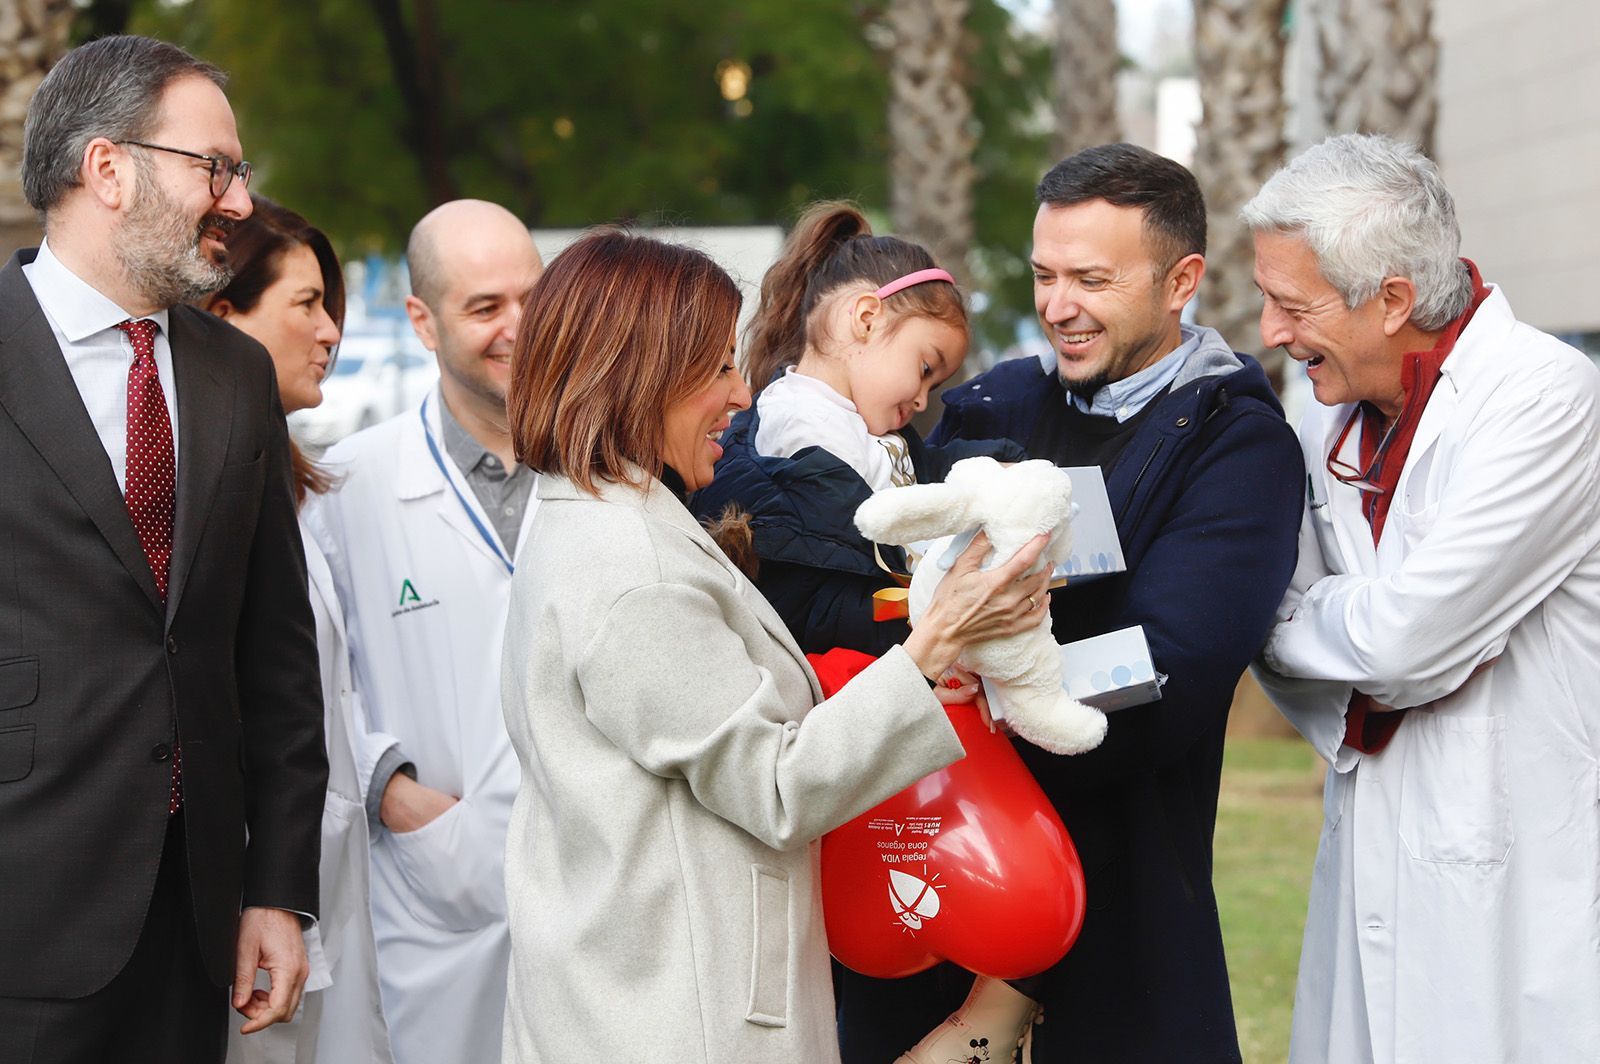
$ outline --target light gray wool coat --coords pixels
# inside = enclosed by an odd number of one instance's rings
[[[540,476],[538,509],[514,576],[504,658],[502,705],[523,773],[510,824],[506,866],[512,954],[504,1043],[506,1064],[586,1060],[723,1064],[839,1060],[818,877],[820,835],[964,755],[959,741],[919,670],[898,646],[828,702],[780,618],[664,485],[647,477],[645,489],[603,483],[598,499],[561,477]]]

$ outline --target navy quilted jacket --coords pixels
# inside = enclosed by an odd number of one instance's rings
[[[871,544],[854,527],[853,514],[873,491],[854,469],[821,447],[807,448],[786,459],[760,455],[753,446],[759,423],[755,406],[737,415],[721,438],[724,454],[717,464],[713,482],[690,497],[690,508],[701,520],[716,519],[730,503],[749,513],[760,566],[756,582],[806,653],[821,653],[839,646],[879,655],[906,638],[909,630],[903,621],[873,622],[871,595],[896,583],[879,565]],[[980,454],[1011,462],[1022,458],[1022,448],[1005,440],[957,441],[942,447],[929,446],[910,427],[902,431],[919,483],[941,482],[955,461]],[[883,563],[903,573],[906,559],[898,547],[880,548]]]

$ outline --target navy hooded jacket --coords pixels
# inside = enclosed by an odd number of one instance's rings
[[[1169,675],[1160,701],[1112,713],[1106,741],[1095,751],[1063,758],[1018,741],[1019,752],[1061,815],[1077,846],[1086,874],[1088,911],[1080,938],[1066,958],[1030,986],[1047,1019],[1036,1029],[1033,1059],[1040,1064],[1073,1061],[1207,1064],[1240,1060],[1215,897],[1211,886],[1212,846],[1226,722],[1236,682],[1264,641],[1295,565],[1305,475],[1298,443],[1258,363],[1230,351],[1213,331],[1206,338],[1106,471],[1107,489],[1127,563],[1127,572],[1052,592],[1053,629],[1061,643],[1142,624],[1158,671]],[[893,1058],[938,1023],[965,996],[971,977],[947,965],[921,976],[889,983],[846,973],[840,985],[841,1037],[845,1064]],[[1026,445],[1038,424],[1068,402],[1060,383],[1032,357],[1009,361],[944,394],[945,412],[932,440],[1007,436]]]
[[[755,549],[760,561],[756,584],[781,617],[805,653],[823,653],[838,646],[878,655],[906,639],[910,629],[904,621],[875,622],[872,617],[872,594],[896,584],[893,576],[879,565],[871,544],[854,528],[855,509],[873,494],[871,487],[846,463],[821,447],[805,448],[791,457],[762,456],[754,447],[760,420],[755,405],[737,415],[721,438],[724,453],[717,463],[713,481],[690,497],[690,510],[701,520],[716,519],[730,503],[750,514]],[[955,441],[943,447],[928,446],[909,426],[901,432],[919,484],[942,481],[955,461],[980,454],[1011,462],[1022,458],[1021,448],[1007,441]],[[903,574],[907,566],[903,550],[885,545],[878,553],[884,564]]]

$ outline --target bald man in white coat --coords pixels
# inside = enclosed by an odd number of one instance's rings
[[[440,206],[418,223],[408,247],[413,293],[406,304],[418,337],[437,355],[442,379],[421,405],[338,444],[324,460],[340,486],[309,509],[306,520],[329,562],[345,613],[357,686],[362,691],[371,731],[359,739],[367,811],[374,825],[372,895],[380,981],[396,1064],[492,1064],[499,1060],[508,956],[503,860],[507,824],[520,775],[500,711],[500,657],[511,575],[523,531],[532,515],[534,473],[514,462],[504,403],[511,351],[523,298],[543,268],[527,229],[503,207],[470,199]]]

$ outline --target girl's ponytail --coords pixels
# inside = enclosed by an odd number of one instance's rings
[[[854,237],[872,234],[869,222],[855,205],[844,202],[825,202],[812,205],[803,213],[786,241],[780,257],[763,278],[758,308],[746,330],[745,366],[752,393],[759,393],[780,368],[797,363],[806,346],[806,318],[818,293],[807,293],[813,279],[841,246]]]

